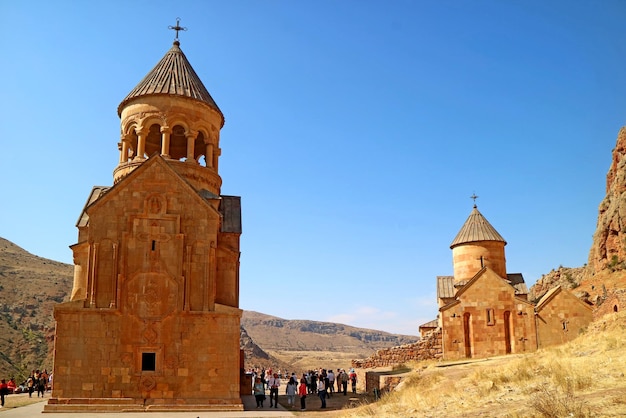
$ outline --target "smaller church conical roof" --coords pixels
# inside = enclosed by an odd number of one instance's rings
[[[503,242],[506,246],[506,242],[504,239],[486,219],[478,210],[476,206],[474,206],[472,211],[450,246],[451,249],[459,245],[472,242],[487,241],[498,241]]]
[[[181,44],[176,40],[171,48],[157,64],[144,78],[122,101],[118,107],[118,116],[120,116],[123,108],[131,100],[142,96],[155,95],[170,95],[186,97],[203,102],[220,113],[223,119],[223,114],[194,70],[179,46]]]

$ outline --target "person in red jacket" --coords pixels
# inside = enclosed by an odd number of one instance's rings
[[[300,397],[301,408],[301,412],[306,410],[306,398],[308,391],[307,382],[306,384],[306,379],[303,377],[300,382],[300,387],[299,385],[298,393]]]
[[[4,407],[5,401],[5,396],[8,395],[8,387],[5,379],[0,380],[0,408]]]
[[[15,393],[17,386],[15,381],[14,378],[11,378],[7,383],[8,393],[11,394]]]
[[[352,368],[350,371],[349,378],[351,383],[352,389],[352,393],[355,394],[356,394],[357,386],[357,375],[354,369]]]

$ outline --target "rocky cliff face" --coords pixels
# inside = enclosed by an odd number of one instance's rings
[[[626,284],[626,127],[622,127],[618,134],[616,145],[612,153],[611,163],[607,176],[605,197],[600,204],[596,230],[594,234],[587,265],[575,268],[560,267],[544,275],[530,288],[529,300],[537,301],[550,289],[557,285],[572,290],[575,295],[598,306],[617,289],[623,289]]]
[[[528,296],[529,300],[535,303],[539,301],[543,295],[556,286],[560,285],[565,289],[570,289],[578,297],[584,300],[588,300],[589,295],[586,292],[580,293],[575,290],[580,286],[580,284],[587,275],[587,267],[567,268],[569,267],[560,267],[544,275],[531,287]]]
[[[612,154],[612,162],[607,175],[606,196],[600,204],[596,231],[594,234],[592,247],[589,255],[588,268],[591,275],[607,270],[620,270],[625,267],[626,255],[626,126],[619,131],[616,145]]]

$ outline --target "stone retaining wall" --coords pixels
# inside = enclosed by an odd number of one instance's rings
[[[387,367],[414,361],[437,359],[442,358],[442,337],[441,330],[437,329],[429,333],[418,342],[379,350],[367,359],[357,360],[352,360],[352,367],[357,368],[366,368]]]
[[[401,376],[387,375],[372,371],[368,371],[365,375],[365,379],[366,383],[365,389],[366,393],[370,394],[374,394],[374,391],[377,390],[379,395],[385,392],[393,391],[396,387],[401,382],[402,378]]]

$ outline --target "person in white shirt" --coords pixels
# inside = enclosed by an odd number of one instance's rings
[[[288,405],[293,408],[294,406],[295,408],[295,397],[297,393],[298,389],[297,382],[295,378],[293,377],[292,376],[286,386],[286,390],[285,392],[287,396]]]
[[[317,388],[318,396],[320,397],[321,401],[321,409],[327,408],[326,407],[326,388],[325,379],[321,376],[320,376],[318,381]]]
[[[278,373],[274,373],[272,377],[269,378],[268,383],[270,390],[270,409],[273,405],[277,409],[278,401],[278,393],[281,382]]]
[[[331,368],[328,372],[327,374],[328,382],[328,386],[327,390],[329,391],[328,394],[329,398],[330,396],[331,398],[334,391],[335,376]]]

